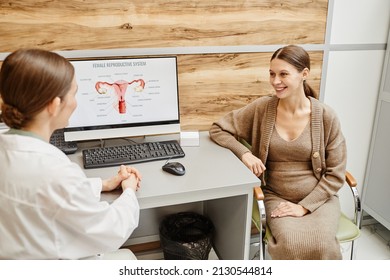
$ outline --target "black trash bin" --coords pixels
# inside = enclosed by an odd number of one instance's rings
[[[160,240],[164,255],[164,259],[169,260],[207,260],[212,246],[212,240],[214,231],[214,227],[211,221],[206,217],[193,212],[182,212],[170,215],[164,218],[160,225]]]

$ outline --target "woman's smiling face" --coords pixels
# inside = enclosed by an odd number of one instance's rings
[[[270,83],[273,87],[278,98],[285,98],[289,96],[301,93],[303,90],[303,81],[306,77],[308,73],[307,67],[300,73],[295,67],[283,60],[275,58],[270,63],[270,68],[269,72],[270,76]]]

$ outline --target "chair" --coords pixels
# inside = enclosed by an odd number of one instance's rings
[[[360,224],[362,212],[359,194],[357,188],[357,183],[354,177],[348,172],[346,172],[346,182],[350,188],[354,199],[354,209],[355,207],[354,217],[352,220],[342,213],[340,217],[338,231],[336,236],[340,243],[351,242],[351,250],[350,259],[353,259],[354,240],[356,240],[360,235]],[[272,234],[266,222],[266,215],[264,203],[264,195],[260,187],[254,187],[254,200],[252,212],[252,222],[257,229],[260,235],[259,250],[255,257],[256,257],[258,253],[261,260],[265,259],[267,241],[272,238]]]

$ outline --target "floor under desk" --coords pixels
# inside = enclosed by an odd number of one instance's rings
[[[355,243],[355,256],[354,260],[390,260],[390,231],[378,223],[367,225],[362,226],[360,238]],[[145,247],[138,252],[134,252],[139,260],[164,260],[163,250],[160,247],[158,242],[148,249]],[[342,255],[344,260],[349,260],[350,243],[346,243],[341,246]],[[209,260],[219,260],[218,256],[212,248],[209,254]],[[250,247],[250,260],[254,257],[258,249],[257,246]]]

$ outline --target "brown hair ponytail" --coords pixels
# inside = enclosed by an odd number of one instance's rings
[[[20,49],[7,56],[2,65],[0,72],[0,92],[3,103],[1,107],[2,120],[11,128],[23,128],[57,96],[62,99],[70,89],[71,84],[74,76],[74,69],[71,63],[63,57],[55,53],[39,49]]]

